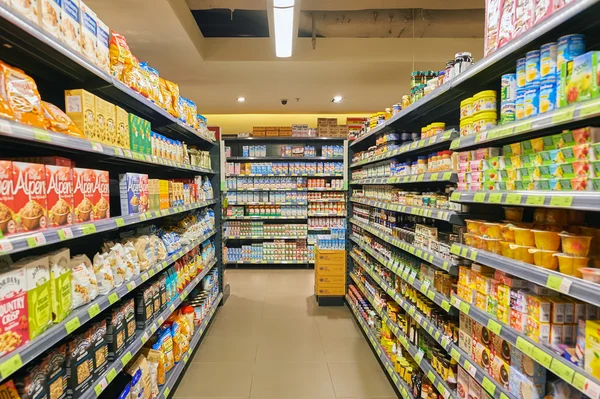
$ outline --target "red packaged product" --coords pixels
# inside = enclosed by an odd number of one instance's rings
[[[533,20],[533,24],[536,24],[545,18],[552,14],[554,5],[554,0],[533,0],[533,14],[534,18]]]
[[[7,355],[19,347],[29,342],[28,310],[26,277],[25,268],[17,268],[15,269],[7,269],[0,274],[0,340],[3,344],[0,348],[0,357]]]
[[[140,212],[147,212],[149,209],[149,186],[148,175],[144,174],[139,174],[139,181],[140,203]]]
[[[12,161],[0,161],[0,233],[3,235],[7,235],[16,233],[16,228],[14,200],[12,186]]]
[[[96,175],[93,170],[81,168],[73,168],[73,182],[74,186],[73,193],[73,204],[75,217],[75,221],[79,223],[93,220],[94,192],[96,184]]]
[[[5,382],[0,385],[0,398],[13,399],[20,399],[20,397],[15,386],[14,382],[11,380]]]
[[[109,171],[95,170],[94,171],[96,178],[93,197],[94,205],[94,219],[97,220],[101,219],[110,218],[109,187]]]
[[[49,226],[54,227],[71,225],[74,219],[73,204],[73,173],[70,167],[49,165],[45,166],[46,174],[47,202]]]
[[[12,172],[13,180],[12,184],[13,196],[13,210],[17,233],[39,230],[47,228],[47,210],[46,187],[45,165],[39,164],[19,162],[12,162]]]

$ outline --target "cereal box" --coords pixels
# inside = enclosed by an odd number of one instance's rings
[[[51,349],[44,359],[47,364],[47,373],[46,371],[48,388],[50,392],[50,398],[55,399],[62,399],[66,398],[67,381],[66,372],[66,344],[62,344],[57,347]]]
[[[26,277],[24,269],[6,269],[0,275],[0,343],[0,356],[4,356],[30,341],[28,315],[28,309],[26,289]]]
[[[116,107],[116,125],[117,123],[116,131],[118,143],[118,146],[126,149],[130,149],[129,122],[129,114],[123,109],[117,106]]]
[[[38,11],[37,6],[37,0],[24,1],[20,0],[8,0],[9,4],[22,15],[34,23],[38,23],[38,19],[37,15]]]
[[[498,48],[503,46],[515,36],[513,36],[516,6],[515,1],[511,1],[503,0],[501,3],[499,18],[498,39]]]
[[[108,139],[106,126],[107,114],[109,103],[106,101],[96,96],[95,97],[95,115],[96,121],[95,126],[95,130],[97,137],[94,139],[104,143],[109,143]]]
[[[498,35],[500,11],[500,6],[501,0],[486,0],[486,6],[485,11],[486,15],[485,20],[485,41],[484,48],[485,56],[496,50],[498,46]]]
[[[82,89],[78,89],[74,90],[66,90],[65,95],[66,113],[85,136],[87,138],[91,140],[99,140],[98,134],[96,130],[96,120],[95,97],[94,95]]]
[[[94,363],[92,355],[92,340],[91,331],[87,330],[80,334],[76,334],[68,341],[67,354],[67,378],[68,382],[67,391],[69,396],[74,399],[81,397],[83,393],[90,390],[94,374]]]
[[[37,164],[20,162],[12,162],[12,184],[14,207],[14,214],[17,232],[25,232],[44,229],[48,226],[47,215],[46,186],[45,166],[41,164]]]
[[[96,63],[97,32],[97,17],[93,10],[86,5],[82,0],[80,3],[81,41],[80,39],[81,51],[90,61]]]
[[[110,218],[110,202],[109,184],[110,184],[108,171],[94,170],[95,176],[96,176],[93,196],[94,208],[94,219],[96,220]]]
[[[81,51],[80,41],[81,35],[80,8],[80,0],[63,0],[62,5],[62,12],[60,34],[60,39],[67,45],[77,52]]]
[[[121,215],[125,215],[134,214],[140,212],[140,189],[139,174],[133,173],[119,174],[120,199],[121,209]]]
[[[53,227],[72,225],[74,216],[73,211],[73,179],[72,168],[63,166],[45,165],[46,179],[47,202],[48,212],[48,226]]]
[[[105,114],[106,120],[105,131],[107,143],[113,146],[119,146],[119,141],[117,136],[116,113],[116,106],[110,103],[106,102],[106,107]]]
[[[36,364],[27,366],[26,369],[21,371],[14,379],[15,385],[20,396],[20,398],[26,399],[41,398],[47,398],[48,396],[47,375],[46,377],[47,362],[43,359]]]
[[[12,162],[0,160],[0,237],[16,233],[16,212],[12,187]]]
[[[0,397],[2,398],[13,399],[18,399],[19,395],[16,388],[14,383],[12,380],[8,380],[0,385]]]
[[[106,320],[101,320],[94,323],[91,328],[92,349],[94,364],[94,371],[96,379],[103,375],[108,368],[108,349],[106,341],[106,333],[107,331]]]
[[[62,0],[38,0],[38,12],[39,24],[44,30],[57,38],[60,38],[60,28],[62,13]]]
[[[50,282],[52,302],[52,317],[54,323],[58,323],[67,317],[73,307],[71,284],[72,272],[69,266],[70,256],[70,252],[69,248],[65,248],[54,251],[48,254],[50,273]]]
[[[109,58],[109,45],[110,31],[108,27],[104,22],[97,18],[97,32],[96,55],[96,65],[109,74],[110,71]]]
[[[130,149],[135,152],[140,152],[140,148],[141,120],[140,118],[133,114],[129,114],[128,127],[129,125]]]
[[[73,178],[74,186],[73,203],[75,215],[75,221],[79,223],[93,220],[93,216],[92,212],[94,204],[93,202],[94,190],[96,183],[96,175],[92,169],[73,168]]]
[[[140,174],[139,177],[140,200],[140,212],[145,212],[149,210],[149,188],[148,175],[144,174]]]
[[[125,318],[125,334],[126,344],[129,345],[135,340],[136,336],[136,328],[135,309],[134,298],[129,298],[131,299],[126,300],[123,306],[123,310]]]

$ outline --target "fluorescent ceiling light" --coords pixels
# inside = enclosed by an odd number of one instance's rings
[[[293,7],[295,4],[295,0],[274,0],[273,2],[274,7],[281,7],[279,8],[286,7]]]
[[[343,97],[341,96],[335,96],[332,100],[332,102],[337,103],[341,103],[343,99]]]
[[[275,4],[291,4],[291,6],[288,5],[287,8],[282,8],[274,7],[273,11],[274,23],[274,32],[275,38],[276,56],[282,58],[291,57],[292,53],[293,35],[294,15],[293,0],[280,0],[275,2]]]
[[[237,100],[239,102],[245,102],[245,97],[238,97]]]

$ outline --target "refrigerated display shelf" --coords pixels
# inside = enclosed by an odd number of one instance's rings
[[[354,237],[350,239],[355,242],[360,248],[377,260],[380,264],[393,273],[400,277],[414,288],[426,296],[445,311],[451,313],[450,299],[431,288],[429,282],[423,282],[416,278],[417,272],[412,270],[408,267],[404,268],[402,265],[397,266],[387,260],[379,254],[371,249],[371,247],[365,242]],[[391,288],[377,276],[373,274],[374,280],[380,285],[384,284],[387,286],[383,289]],[[358,262],[362,266],[366,266],[365,262],[359,261]],[[351,256],[356,260],[357,256]]]
[[[187,363],[197,347],[205,331],[212,319],[224,295],[221,292],[215,301],[208,316],[204,319],[200,325],[196,327],[187,353],[180,362],[175,365],[172,370],[167,373],[165,384],[160,387],[159,394],[157,395],[157,399],[168,399],[172,389],[174,389],[182,374],[186,368]]]
[[[349,145],[355,146],[375,134],[395,129],[416,130],[435,120],[446,120],[445,115],[451,115],[452,119],[458,121],[460,102],[470,95],[488,87],[497,86],[503,73],[514,73],[517,59],[524,57],[527,51],[537,50],[545,43],[555,41],[561,36],[575,32],[584,34],[589,32],[586,38],[595,39],[599,21],[594,16],[600,14],[600,2],[596,0],[581,0],[574,1],[535,25],[518,37],[474,64],[471,68],[436,89],[401,111],[385,122],[385,124],[358,138]],[[589,48],[593,48],[592,43],[585,43]]]
[[[494,317],[472,305],[462,300],[455,295],[452,295],[451,300],[452,305],[471,318],[508,342],[519,350],[532,358],[541,365],[586,395],[593,399],[600,399],[600,381],[580,367],[566,360],[549,348],[542,344],[535,342],[523,333],[519,332],[507,325],[500,322]]]
[[[437,135],[413,142],[409,144],[406,143],[402,145],[394,150],[379,154],[364,160],[359,161],[351,164],[350,168],[358,167],[359,166],[369,164],[388,159],[405,154],[431,151],[435,148],[449,146],[453,139],[459,137],[459,132],[453,129]]]
[[[326,157],[322,156],[306,157],[288,157],[276,156],[254,157],[233,156],[225,158],[228,161],[297,161],[343,161],[344,157]],[[228,141],[231,139],[224,139]]]
[[[304,173],[300,173],[296,174],[229,174],[225,177],[333,177],[344,178],[343,174],[336,174],[316,173],[312,174]]]
[[[600,211],[600,192],[590,191],[454,191],[449,199],[454,202],[467,203],[479,203],[503,205],[556,208],[564,208],[577,210]]]
[[[216,263],[216,258],[209,266],[205,268],[191,281],[165,310],[157,317],[151,326],[141,331],[137,329],[135,341],[124,349],[124,353],[112,361],[106,372],[92,383],[94,389],[86,391],[79,399],[92,399],[98,397],[114,379],[125,367],[129,362],[142,348],[148,340],[164,322],[183,302],[192,291],[208,273]],[[212,306],[211,313],[219,305],[220,297]]]
[[[203,136],[194,129],[184,124],[164,110],[111,76],[86,59],[83,55],[73,50],[45,31],[41,27],[34,25],[19,14],[13,11],[6,5],[0,3],[0,37],[4,43],[10,44],[10,51],[3,51],[3,59],[7,62],[16,63],[18,67],[22,67],[20,60],[27,58],[26,62],[40,72],[47,76],[50,70],[53,75],[64,76],[67,81],[83,84],[83,88],[150,121],[154,131],[160,131],[169,134],[171,138],[188,142],[197,140],[214,145],[215,142]],[[29,74],[35,71],[25,69]]]
[[[266,219],[271,220],[306,220],[308,216],[273,216],[259,215],[254,216],[229,216],[223,217],[223,220],[262,220]]]
[[[223,236],[224,241],[225,240],[257,240],[280,239],[286,239],[284,240],[293,239],[299,239],[297,240],[307,239],[307,236],[267,236],[245,235],[241,235],[239,236]]]
[[[484,145],[492,144],[496,146],[502,144],[520,141],[537,134],[554,131],[556,133],[564,128],[580,125],[582,124],[577,122],[599,117],[600,115],[600,99],[596,98],[591,100],[561,108],[526,119],[499,126],[477,134],[460,137],[453,141],[450,147],[453,150],[463,150],[475,148]]]
[[[431,382],[445,399],[458,399],[458,396],[450,388],[446,383],[446,382],[428,362],[423,360],[424,352],[409,342],[408,338],[397,324],[392,321],[383,310],[376,305],[373,296],[369,293],[367,291],[353,273],[349,275],[368,300],[377,313],[401,343]]]
[[[305,261],[295,260],[273,260],[271,261],[263,260],[261,261],[228,261],[224,263],[229,264],[312,264],[315,262],[307,260]]]
[[[168,256],[165,260],[156,264],[129,282],[114,289],[106,295],[102,295],[84,306],[77,308],[62,322],[54,325],[27,345],[21,347],[0,359],[0,376],[2,381],[33,360],[81,326],[87,323],[103,311],[109,308],[121,298],[183,256],[188,252],[217,233],[215,229],[213,231],[199,238],[181,250]]]
[[[112,159],[124,160],[147,165],[154,165],[167,166],[179,171],[184,171],[211,174],[216,173],[211,169],[193,166],[171,160],[158,157],[153,155],[136,153],[128,149],[124,149],[97,142],[90,141],[86,139],[79,138],[38,128],[12,121],[0,119],[0,136],[6,139],[17,140],[21,143],[24,141],[31,144],[39,144],[45,147],[60,148],[74,150],[81,152],[94,154],[99,157],[104,161]]]
[[[6,255],[20,252],[34,248],[66,241],[90,235],[104,232],[135,224],[160,218],[167,216],[205,207],[216,203],[216,200],[207,200],[199,203],[169,208],[159,211],[152,211],[100,220],[77,224],[71,226],[59,228],[53,228],[34,232],[21,234],[0,239],[0,255]]]
[[[349,199],[353,202],[378,208],[402,213],[426,217],[449,222],[453,224],[462,225],[464,224],[462,218],[456,211],[444,210],[433,208],[402,205],[396,204],[386,201],[381,201],[352,197]]]
[[[375,351],[386,371],[391,378],[398,391],[399,391],[404,399],[416,399],[412,396],[410,387],[402,380],[395,370],[394,365],[385,352],[370,329],[366,324],[362,317],[358,312],[355,306],[346,294],[346,300],[355,318],[360,325],[368,339],[372,347]]]
[[[452,274],[457,274],[457,262],[451,258],[445,259],[431,251],[416,247],[406,242],[370,226],[363,222],[355,218],[352,218],[348,221],[358,226],[386,242],[411,254],[435,266]]]
[[[460,365],[491,395],[496,399],[517,399],[509,391],[496,381],[480,366],[473,360],[456,344],[439,329],[429,322],[427,317],[416,307],[412,304],[404,299],[389,286],[384,281],[380,286],[410,315],[411,315],[424,330],[453,357],[456,362]],[[355,255],[351,254],[352,258],[359,263],[362,268],[375,280],[374,274],[370,268],[359,258]]]
[[[451,252],[458,256],[471,260],[480,264],[494,268],[534,283],[551,289],[594,305],[600,307],[600,285],[586,280],[547,269],[530,264],[505,257],[494,253],[459,244],[453,244]]]
[[[385,177],[369,178],[357,180],[351,180],[350,185],[365,185],[388,184],[405,184],[420,183],[443,182],[456,183],[458,180],[458,176],[456,172],[447,171],[443,172],[435,172],[391,177]]]

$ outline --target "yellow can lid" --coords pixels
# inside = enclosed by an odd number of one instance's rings
[[[429,126],[424,126],[426,127],[422,127],[421,130],[422,133],[427,131],[429,128]]]
[[[472,124],[473,120],[473,118],[471,117],[466,117],[460,120],[460,124],[461,126],[469,124]]]
[[[436,122],[429,125],[433,128],[438,127],[445,128],[445,122]]]
[[[481,111],[477,113],[472,117],[474,121],[477,120],[483,120],[481,119],[490,120],[494,120],[494,122],[497,118],[497,113],[494,111]]]
[[[497,94],[496,95],[496,91],[492,90],[486,90],[478,93],[473,97],[476,100],[482,98],[489,97],[493,97],[495,98]]]
[[[460,107],[462,107],[473,103],[474,101],[473,97],[470,97],[460,102]]]

